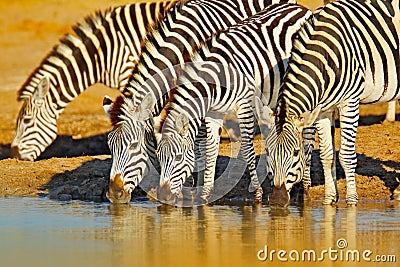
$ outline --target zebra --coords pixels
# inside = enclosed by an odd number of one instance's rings
[[[315,121],[319,123],[329,121],[334,110],[338,109],[340,125],[340,143],[339,160],[344,170],[346,178],[346,205],[357,205],[358,197],[356,189],[355,172],[357,161],[355,149],[356,132],[358,124],[360,104],[388,102],[400,98],[399,70],[400,60],[399,48],[400,16],[399,0],[389,1],[340,0],[326,5],[303,25],[295,42],[288,68],[277,103],[275,125],[267,139],[267,146],[269,150],[269,168],[273,176],[274,190],[282,190],[287,192],[294,183],[300,181],[304,171],[304,151],[298,149],[301,142],[301,131]],[[325,203],[336,203],[337,196],[331,181],[325,177]],[[329,123],[323,123],[325,131]],[[332,165],[333,153],[331,153],[330,165]],[[332,145],[329,150],[334,151]]]
[[[91,15],[86,17],[83,22],[73,26],[74,34],[69,34],[63,37],[60,41],[29,76],[18,92],[18,101],[24,101],[17,118],[15,136],[11,144],[11,155],[22,160],[34,161],[55,139],[57,135],[57,119],[68,104],[91,85],[99,82],[113,88],[122,88],[126,84],[134,66],[136,65],[141,48],[141,43],[147,33],[149,27],[159,20],[173,5],[174,1],[163,1],[154,3],[140,3],[110,8],[102,12],[98,11]]]
[[[396,109],[396,102],[398,101],[391,101],[387,103],[389,104],[388,105],[385,118],[385,121],[389,122],[393,122],[395,121]],[[324,5],[329,4],[327,3],[331,2],[335,0],[324,0]]]
[[[121,95],[112,103],[108,102],[106,108],[111,116],[111,122],[114,127],[109,136],[108,141],[113,161],[110,173],[110,182],[107,194],[111,202],[120,203],[130,202],[130,193],[138,184],[148,170],[145,163],[148,159],[148,154],[152,148],[146,148],[136,136],[145,136],[144,132],[148,131],[146,135],[155,135],[147,125],[152,116],[148,116],[149,111],[155,116],[159,116],[169,97],[168,90],[176,81],[177,76],[175,66],[180,66],[188,60],[188,54],[199,46],[214,33],[235,24],[260,11],[271,4],[280,1],[274,0],[192,0],[176,4],[152,32],[148,34],[147,39],[144,43],[138,63]],[[142,101],[149,93],[158,101],[146,101],[143,105]],[[132,144],[136,144],[133,149]],[[285,0],[281,2],[289,2]]]
[[[301,6],[289,4],[276,4],[270,6],[248,19],[214,35],[190,56],[192,64],[186,64],[182,70],[177,82],[177,88],[173,89],[173,93],[169,108],[162,124],[161,138],[158,143],[157,154],[161,167],[160,190],[160,198],[166,201],[172,201],[179,195],[185,178],[193,171],[194,163],[194,140],[203,119],[220,120],[226,112],[236,112],[238,119],[242,139],[241,150],[247,162],[251,177],[256,177],[251,180],[250,188],[256,191],[255,202],[262,202],[262,190],[257,176],[253,143],[254,135],[253,108],[262,109],[267,108],[262,112],[258,112],[260,121],[270,127],[272,109],[276,102],[281,81],[283,77],[292,46],[293,39],[303,23],[311,16],[312,12]],[[214,154],[211,158],[207,158],[207,165],[215,166],[219,142],[219,136],[217,132],[207,137],[207,149],[211,149]],[[207,201],[212,182],[205,179],[202,198]],[[212,127],[207,132],[213,131]]]

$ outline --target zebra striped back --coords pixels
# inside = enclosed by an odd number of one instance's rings
[[[177,4],[147,37],[147,39],[144,43],[138,64],[134,69],[133,73],[123,91],[124,96],[132,99],[134,106],[138,106],[143,98],[150,93],[153,94],[158,101],[154,111],[154,115],[159,115],[165,104],[167,97],[168,89],[173,86],[177,76],[174,66],[179,66],[189,60],[189,54],[196,49],[215,32],[240,22],[250,16],[262,10],[273,3],[288,2],[296,2],[291,0],[287,1],[272,0],[249,0],[245,1],[229,0],[216,1],[192,0],[191,1],[183,2]]]
[[[35,160],[56,137],[57,133],[57,119],[66,106],[91,85],[100,82],[113,88],[121,88],[126,84],[140,53],[142,41],[146,35],[149,27],[162,17],[174,2],[144,3],[133,4],[109,9],[103,12],[98,11],[94,15],[88,16],[83,22],[73,26],[74,33],[64,36],[27,79],[19,91],[18,100],[25,101],[18,115],[16,133],[12,144],[13,154],[23,160]]]
[[[271,4],[271,0],[192,0],[177,4],[165,17],[149,35],[143,46],[139,61],[130,78],[128,84],[123,91],[123,97],[127,99],[124,103],[131,101],[133,107],[139,107],[144,99],[149,96],[157,100],[149,110],[154,116],[158,116],[165,105],[168,95],[168,90],[175,84],[177,77],[176,70],[189,59],[189,53],[197,48],[214,33],[233,24],[237,23],[263,9]],[[127,147],[123,148],[116,147],[124,142],[114,139],[109,140],[110,148],[113,157],[113,161],[124,160],[120,165],[116,163],[112,166],[130,166],[135,165],[137,161],[142,161],[142,158],[135,158],[129,151]],[[124,183],[131,181],[135,173],[145,174],[146,170],[139,166],[135,172],[128,172],[124,169],[111,169],[112,173],[119,174]],[[116,122],[114,132],[125,122],[126,115],[122,107],[114,108],[112,121]],[[130,139],[129,135],[138,136],[140,131],[145,129],[138,127],[118,136],[118,138]],[[125,151],[126,155],[116,153],[118,151]],[[127,187],[120,190],[132,190],[132,187]],[[131,116],[129,120],[135,120],[135,116]],[[142,153],[145,158],[147,153]],[[139,181],[144,177],[140,176]]]
[[[277,126],[271,135],[280,135],[282,127],[287,123],[294,125],[295,131],[300,131],[315,119],[316,115],[321,111],[319,118],[328,116],[334,109],[338,109],[341,129],[341,146],[339,154],[339,159],[346,175],[347,185],[346,201],[350,205],[357,203],[357,195],[355,185],[355,169],[356,165],[355,140],[359,114],[359,104],[385,102],[400,98],[400,68],[399,38],[400,28],[400,10],[399,1],[384,1],[342,0],[325,5],[303,28],[294,46],[286,77],[282,87],[282,91],[277,110]],[[294,149],[293,145],[287,142],[293,133],[281,134],[284,145],[285,157],[275,156],[275,169],[283,169],[283,175],[293,171],[289,168],[282,165],[287,159],[294,164],[299,158],[292,157]],[[287,177],[283,176],[279,179],[286,181]],[[310,118],[308,124],[303,120]],[[302,175],[303,169],[297,170]],[[337,196],[331,195],[332,200]],[[278,144],[272,141],[273,146]]]
[[[240,126],[242,141],[242,152],[246,159],[252,180],[251,186],[253,190],[260,188],[258,179],[255,169],[255,157],[253,145],[254,128],[253,109],[253,100],[255,96],[264,99],[264,104],[274,107],[282,78],[283,78],[295,35],[305,21],[311,16],[312,12],[298,5],[277,4],[270,6],[248,19],[212,36],[198,51],[191,55],[193,64],[187,64],[183,67],[177,82],[178,87],[174,91],[171,102],[171,107],[162,128],[162,138],[158,145],[157,154],[161,165],[160,196],[167,200],[171,199],[170,195],[179,196],[184,180],[193,172],[193,143],[202,120],[211,117],[217,119],[229,112],[236,112]],[[214,145],[215,152],[218,156],[218,143]],[[215,161],[209,164],[215,167]]]

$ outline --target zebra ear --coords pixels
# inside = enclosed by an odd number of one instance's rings
[[[39,82],[36,89],[34,93],[34,102],[36,106],[41,106],[43,103],[44,99],[47,94],[49,90],[49,79],[47,76],[43,76]]]
[[[300,119],[295,121],[297,127],[301,129],[312,126],[319,116],[321,111],[321,107],[319,106],[317,106],[314,110],[305,112],[300,118]]]
[[[107,95],[105,95],[103,99],[103,108],[106,114],[110,119],[111,115],[111,111],[113,107],[113,103],[114,104],[111,98]]]
[[[258,117],[259,122],[263,125],[267,126],[270,130],[274,123],[274,118],[275,116],[273,112],[269,106],[263,104],[261,99],[259,97],[255,97],[255,105],[256,113]]]
[[[153,95],[151,94],[149,94],[145,96],[141,102],[139,109],[142,111],[147,109],[149,110],[153,110],[154,106],[156,101]]]
[[[144,97],[139,106],[139,108],[137,116],[137,120],[144,121],[152,118],[152,111],[156,102],[154,96],[151,94],[149,94]]]
[[[180,114],[177,118],[175,122],[175,127],[178,132],[181,136],[185,136],[188,134],[189,128],[189,119],[186,114]]]

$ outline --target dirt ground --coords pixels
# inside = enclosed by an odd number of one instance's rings
[[[2,110],[0,117],[0,196],[46,196],[62,200],[77,199],[99,201],[106,201],[105,195],[111,161],[106,142],[106,133],[111,130],[110,123],[103,113],[101,102],[105,93],[115,97],[118,93],[101,85],[93,86],[68,106],[58,121],[59,137],[36,162],[25,162],[9,158],[9,147],[14,134],[16,117],[21,104],[16,101],[16,92],[29,74],[63,34],[71,30],[69,26],[93,10],[123,3],[125,1],[69,1],[65,0],[47,1],[20,0],[9,2],[3,0],[0,4],[0,48],[2,52],[0,59],[0,106]],[[360,200],[390,200],[394,190],[399,184],[396,180],[400,171],[400,115],[395,123],[383,123],[387,104],[362,106],[360,124],[357,141],[358,165],[356,180]],[[312,170],[313,185],[309,196],[314,200],[322,200],[323,192],[323,179],[321,166],[318,159],[318,150],[314,150]],[[238,143],[222,142],[217,167],[224,164],[232,155],[230,150],[231,146],[237,151]],[[232,200],[241,195],[250,196],[244,189],[248,179],[246,173],[244,179],[226,196]],[[340,200],[345,198],[345,182],[340,167],[338,167],[338,181]],[[258,154],[262,153],[261,143],[257,139],[256,148]],[[141,197],[145,194],[137,189],[134,194]]]

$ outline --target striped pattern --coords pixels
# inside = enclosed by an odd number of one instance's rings
[[[272,0],[249,0],[245,1],[231,0],[193,0],[180,3],[175,6],[149,35],[147,40],[144,44],[143,51],[131,77],[123,92],[123,98],[129,99],[123,103],[131,101],[133,107],[138,107],[146,96],[151,96],[157,100],[149,110],[155,117],[159,115],[169,97],[168,89],[173,88],[178,76],[176,70],[189,59],[188,54],[198,47],[215,32],[243,20],[270,5]],[[124,108],[116,107],[114,111],[115,132],[125,122],[127,117],[131,120],[135,120],[135,117],[124,113]],[[119,148],[123,142],[115,139],[109,140],[113,161],[128,158],[115,154],[119,151],[129,152],[127,148]],[[124,168],[119,169],[112,169],[111,173],[120,176],[124,184],[130,182],[133,178]],[[113,166],[125,166],[132,165],[136,162],[146,160],[146,152],[142,158],[134,158],[132,154],[127,161],[119,164],[114,163]],[[117,137],[128,139],[132,133],[145,130],[138,128],[125,132]],[[129,191],[133,190],[133,186],[124,186],[121,190]],[[142,169],[140,173],[146,173]],[[111,177],[111,183],[115,178]]]
[[[57,119],[66,106],[91,85],[99,82],[114,88],[122,88],[127,82],[133,68],[136,64],[141,48],[141,43],[147,33],[147,29],[170,9],[171,2],[142,3],[123,6],[96,13],[88,17],[81,23],[73,26],[74,34],[67,35],[61,39],[59,44],[55,46],[28,78],[19,91],[19,100],[24,101],[18,117],[15,138],[11,144],[14,156],[24,160],[34,160],[55,140],[57,133]]]
[[[253,146],[254,132],[254,97],[264,98],[264,105],[274,107],[290,53],[294,37],[301,26],[311,15],[311,11],[297,5],[277,4],[272,5],[241,23],[235,25],[215,35],[208,41],[195,53],[191,57],[193,64],[186,64],[182,70],[177,82],[178,88],[174,91],[170,109],[162,128],[162,139],[158,145],[157,154],[161,166],[160,193],[164,200],[170,200],[174,196],[179,196],[184,181],[192,173],[194,163],[193,159],[194,139],[203,120],[222,123],[223,115],[229,112],[235,112],[238,118],[242,141],[241,146],[241,151],[247,162],[251,178],[250,190],[257,190],[255,202],[261,202],[262,191],[256,171],[255,155]],[[212,132],[214,128],[207,123],[208,128],[207,149],[207,165],[214,168],[218,152],[219,139],[218,131]],[[205,185],[202,198],[208,200],[215,172],[214,170],[206,170]]]
[[[301,117],[308,118],[313,121],[312,115],[321,111],[317,123],[324,117],[329,117],[333,109],[338,109],[341,128],[341,145],[339,155],[340,162],[345,172],[347,185],[346,200],[349,205],[356,205],[358,197],[356,192],[355,171],[357,161],[355,149],[356,132],[359,118],[359,105],[366,103],[377,103],[391,101],[400,97],[400,85],[399,72],[400,61],[399,46],[400,18],[399,1],[382,1],[344,0],[328,4],[315,15],[303,28],[295,45],[286,78],[282,87],[282,92],[277,110],[277,125],[271,136],[282,135],[283,140],[289,140],[294,132],[301,131],[303,127],[307,125]],[[275,176],[277,169],[284,168],[284,173],[291,172],[290,168],[281,165],[293,155],[294,148],[291,143],[283,141],[286,157],[273,156]],[[332,192],[325,192],[326,203],[336,201],[336,195]],[[295,125],[291,131],[285,134],[282,130],[286,124]],[[291,158],[292,165],[302,158]],[[278,177],[282,181],[287,182],[288,177]],[[275,142],[271,141],[271,146],[277,146]]]

